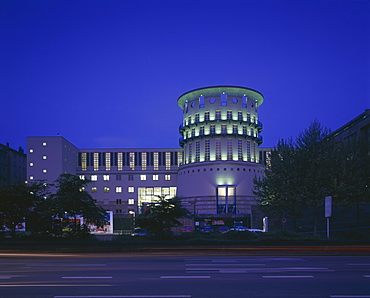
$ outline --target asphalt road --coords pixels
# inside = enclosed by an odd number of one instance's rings
[[[161,298],[201,298],[210,297],[214,298],[265,297],[331,297],[335,298],[356,297],[370,297],[370,256],[277,256],[249,256],[244,254],[196,253],[159,253],[108,254],[18,254],[0,253],[0,297],[74,298],[83,297]]]

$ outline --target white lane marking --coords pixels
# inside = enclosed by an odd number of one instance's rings
[[[264,278],[272,278],[270,279],[277,278],[312,278],[315,276],[261,276]]]
[[[107,276],[103,277],[105,276],[101,277],[95,276],[86,277],[80,276],[82,277],[60,277],[63,279],[110,279],[114,277],[111,276]]]
[[[330,297],[335,298],[366,298],[370,297],[370,295],[330,295]]]
[[[54,296],[54,298],[188,298],[192,296],[190,295],[129,295],[121,296],[123,295],[117,296],[118,295],[114,296]]]
[[[60,263],[62,264],[26,264],[26,267],[99,267],[106,266],[106,264],[64,264]]]
[[[221,270],[218,272],[223,273],[229,274],[240,273],[247,273],[247,271],[245,270]]]
[[[1,277],[0,275],[0,279],[11,279],[13,277]]]
[[[370,278],[370,275],[362,275],[366,278]]]
[[[172,279],[170,278],[177,279],[182,279],[182,278],[184,279],[199,278],[199,279],[212,278],[209,276],[161,276],[161,278],[166,279]]]
[[[264,266],[267,264],[186,264],[186,267],[192,266],[190,267],[205,266],[210,266],[208,267],[217,266],[226,266],[224,267],[231,266],[238,267],[238,266],[242,267],[253,266]]]
[[[279,269],[294,270],[328,270],[328,268],[324,268],[308,267],[284,267],[286,268],[281,268]]]

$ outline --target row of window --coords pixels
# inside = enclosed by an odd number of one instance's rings
[[[97,181],[101,179],[104,181],[108,181],[112,180],[112,177],[115,177],[115,180],[118,181],[122,181],[122,175],[111,175],[108,174],[104,175],[91,175],[88,179],[86,175],[81,175],[79,176],[81,180],[89,179],[92,181]],[[153,181],[155,181],[159,180],[159,175],[156,174],[152,175],[141,174],[136,176],[139,176],[140,180],[144,181],[148,180],[146,179],[151,176]],[[128,181],[133,181],[136,175],[128,174],[130,175],[127,175]],[[165,176],[164,174],[164,178],[166,181],[170,181],[171,179],[171,175],[166,174]]]
[[[191,170],[187,170],[181,171],[180,170],[179,175],[183,175],[198,172],[202,172],[202,170],[200,169],[196,169]],[[215,170],[216,171],[234,171],[234,168],[208,168],[208,172],[209,170],[211,172]],[[236,168],[236,171],[240,171],[247,172],[246,168]],[[260,170],[253,169],[253,172],[257,173],[261,173],[264,171]],[[207,170],[207,168],[203,168],[203,172],[206,172]],[[252,170],[250,169],[248,169],[248,172],[252,172]]]
[[[255,162],[259,163],[259,157],[257,153],[257,147],[255,142],[248,141],[244,142],[242,139],[238,139],[236,144],[237,148],[236,152],[233,151],[233,139],[226,139],[226,152],[222,152],[222,144],[224,140],[218,139],[212,144],[214,149],[212,151],[210,139],[205,139],[204,143],[200,141],[190,142],[184,145],[184,152],[186,153],[184,156],[184,162],[185,164],[194,162],[198,162],[220,160],[234,160]],[[204,147],[204,152],[202,152],[201,147],[201,143]],[[194,144],[195,142],[195,157],[193,150]]]
[[[210,111],[206,111],[203,113],[196,113],[194,116],[190,115],[184,118],[183,123],[184,126],[192,124],[206,121],[221,120],[227,120],[244,121],[258,124],[258,120],[256,115],[252,115],[249,113],[245,114],[244,115],[242,111],[235,112],[231,110],[227,110],[226,113],[222,112],[220,111],[222,110],[216,110],[211,115]]]
[[[115,187],[115,192],[118,193],[122,193],[123,191],[123,187],[119,186]],[[131,186],[127,187],[127,192],[130,193],[134,193],[135,191],[135,187]],[[110,193],[111,189],[110,187],[103,187],[103,192],[106,193]],[[98,188],[94,186],[95,187],[91,187],[91,191],[92,193],[96,193],[98,192]]]
[[[257,129],[251,128],[246,127],[248,126],[232,125],[228,125],[224,124],[226,125],[218,125],[202,126],[190,129],[184,131],[183,135],[184,139],[198,136],[202,136],[218,134],[231,134],[244,135],[256,137],[258,136],[258,132]]]
[[[171,166],[178,166],[182,159],[182,152],[173,151],[171,152],[80,152],[78,164],[81,166],[82,171],[86,171],[88,166],[92,166],[94,171],[99,171],[100,167],[105,167],[105,171],[110,171],[112,167],[117,167],[117,171],[122,171],[124,166],[129,167],[131,171],[138,168],[141,170],[147,170],[149,166],[154,170],[159,170],[159,166],[164,166],[166,170],[171,170]]]
[[[196,107],[203,108],[205,107],[205,99],[203,95],[199,96],[198,101],[192,101],[189,105],[189,101],[185,103],[184,112],[187,113],[189,109],[189,107],[194,108]],[[249,103],[249,106],[253,108],[254,106],[257,110],[257,102],[252,100],[248,99],[246,95],[245,95],[241,97],[241,104],[242,108],[247,108]],[[221,95],[220,93],[220,106],[227,106],[228,102],[227,94],[226,93],[222,93]],[[232,96],[231,103],[236,104],[239,102],[239,98],[233,97]],[[212,104],[216,103],[217,99],[213,97],[208,99],[209,103]]]

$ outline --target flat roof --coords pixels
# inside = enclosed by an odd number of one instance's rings
[[[206,97],[213,96],[223,93],[223,92],[231,96],[241,96],[246,95],[247,97],[257,101],[259,107],[264,101],[263,95],[259,92],[250,88],[235,86],[209,86],[211,87],[206,87],[195,89],[185,93],[178,98],[178,106],[183,109],[186,101],[190,101],[195,99],[202,95]]]

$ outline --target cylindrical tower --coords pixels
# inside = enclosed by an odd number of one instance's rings
[[[259,134],[262,130],[262,125],[258,118],[258,109],[264,100],[262,94],[249,88],[230,86],[218,86],[197,89],[188,92],[178,97],[178,105],[183,111],[183,123],[178,127],[181,135],[180,144],[183,148],[183,161],[178,171],[177,195],[193,205],[194,209],[198,215],[245,214],[251,214],[251,206],[255,205],[255,197],[253,193],[253,178],[262,175],[263,167],[259,162],[258,145],[262,144],[262,138]]]

